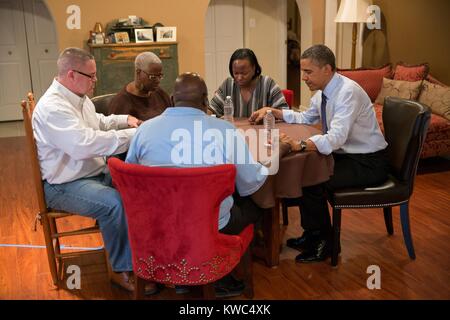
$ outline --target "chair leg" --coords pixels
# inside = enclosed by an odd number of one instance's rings
[[[50,220],[46,214],[42,214],[41,217],[42,224],[44,231],[44,236],[46,247],[47,255],[49,266],[50,271],[52,278],[53,284],[58,287],[59,285],[59,280],[57,267],[54,247],[53,244],[53,240],[51,236],[52,231]]]
[[[282,209],[282,213],[283,225],[286,226],[289,224],[288,217],[288,207],[286,203],[282,200],[281,203]]]
[[[145,295],[145,287],[146,281],[143,279],[142,279],[135,275],[135,285],[134,296],[135,300],[139,300],[144,299]]]
[[[409,256],[411,259],[415,259],[416,257],[414,248],[410,229],[409,214],[409,202],[408,202],[401,205],[400,206],[400,210],[402,229],[404,239],[406,247],[408,251]]]
[[[384,219],[387,231],[389,235],[393,235],[394,231],[393,227],[392,214],[392,207],[386,207],[384,208],[383,209],[384,215]]]
[[[249,246],[246,251],[244,255],[242,256],[240,264],[243,270],[243,279],[245,284],[244,295],[246,297],[250,299],[253,299],[254,295],[253,280],[253,266],[250,246]]]
[[[214,283],[210,283],[203,285],[202,288],[203,299],[208,300],[215,300],[216,298]]]
[[[53,234],[54,235],[58,233],[56,218],[50,217],[48,219],[52,238],[52,242],[56,259],[58,271],[57,272],[58,278],[59,280],[63,280],[64,276],[63,272],[63,260],[61,257],[61,247],[59,237],[53,238]]]
[[[341,209],[339,209],[333,208],[333,223],[332,227],[333,233],[332,248],[331,261],[331,265],[333,266],[337,266],[338,262],[338,257],[340,244],[340,240],[341,218]]]

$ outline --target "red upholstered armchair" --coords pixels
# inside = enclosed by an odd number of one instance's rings
[[[283,89],[282,92],[288,105],[289,105],[289,108],[293,108],[292,107],[293,102],[294,94],[293,90],[287,89]]]
[[[215,298],[214,289],[212,283],[230,273],[238,264],[245,253],[243,261],[250,264],[244,268],[245,295],[251,298],[253,294],[252,273],[250,257],[247,249],[253,237],[253,225],[249,226],[238,235],[226,235],[218,232],[218,217],[220,202],[233,192],[236,170],[234,165],[222,165],[210,167],[182,168],[151,167],[126,163],[116,158],[111,158],[108,162],[114,184],[121,195],[128,221],[129,238],[132,252],[133,268],[136,278],[136,298],[142,297],[145,280],[172,285],[203,286],[203,297],[208,298]]]

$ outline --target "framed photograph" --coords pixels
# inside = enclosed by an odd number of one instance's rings
[[[135,29],[135,37],[136,43],[149,42],[153,42],[153,29],[151,28],[147,28],[143,29]]]
[[[158,27],[157,30],[157,41],[160,42],[175,42],[176,40],[176,27]]]
[[[129,43],[129,36],[127,32],[115,32],[114,35],[115,43]]]

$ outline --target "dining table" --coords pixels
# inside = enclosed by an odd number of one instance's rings
[[[332,155],[324,155],[316,151],[306,151],[302,152],[290,152],[279,160],[277,170],[267,177],[266,183],[262,186],[260,190],[252,195],[253,200],[260,208],[269,209],[267,214],[263,215],[262,230],[265,244],[261,247],[255,247],[253,251],[255,255],[265,260],[266,265],[273,267],[279,265],[279,258],[281,247],[280,200],[286,198],[298,198],[302,196],[302,188],[319,184],[327,181],[333,173],[334,163]],[[276,121],[275,128],[279,130],[279,133],[285,133],[290,137],[297,140],[306,140],[310,137],[321,133],[320,129],[315,126],[300,124],[289,124],[282,121]],[[264,126],[252,124],[246,119],[238,118],[234,120],[234,125],[244,133],[244,138],[246,130],[264,130]],[[261,159],[261,152],[256,148],[249,148],[252,154],[254,159],[263,163],[267,159]],[[265,138],[264,134],[258,135],[258,139]]]

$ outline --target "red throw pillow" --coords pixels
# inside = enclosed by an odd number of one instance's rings
[[[347,69],[338,69],[337,72],[344,76],[349,78],[353,80],[359,84],[363,88],[373,102],[376,99],[380,91],[383,82],[383,78],[387,78],[390,79],[392,75],[392,64],[387,64],[379,68],[369,68]]]
[[[417,65],[408,65],[401,62],[398,62],[395,68],[394,73],[393,80],[412,81],[416,81],[423,80],[427,77],[429,70],[429,64],[425,63]]]

